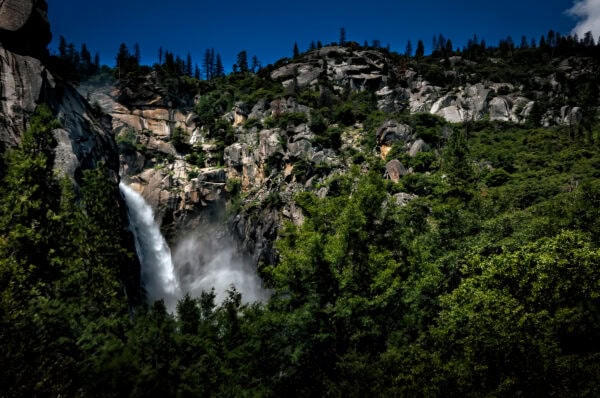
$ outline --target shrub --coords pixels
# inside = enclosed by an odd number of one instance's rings
[[[249,130],[255,127],[259,129],[259,130],[263,128],[263,125],[259,119],[253,118],[248,118],[244,124],[243,125],[244,128]]]
[[[510,174],[501,168],[498,168],[493,170],[485,177],[484,181],[487,186],[491,187],[495,187],[503,185],[510,180]]]
[[[328,127],[323,133],[316,135],[315,134],[314,143],[321,146],[325,148],[329,148],[337,150],[341,147],[342,142],[341,141],[341,137],[342,129],[338,127]]]
[[[205,163],[205,156],[204,152],[199,151],[201,152],[193,152],[189,154],[185,157],[186,162],[198,167],[203,168]]]
[[[308,121],[306,114],[299,112],[291,112],[287,113],[284,113],[277,115],[274,117],[268,117],[264,119],[264,123],[265,127],[270,128],[276,128],[276,127],[284,129],[291,125],[295,126],[299,125]]]

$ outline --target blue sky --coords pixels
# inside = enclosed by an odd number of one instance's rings
[[[433,35],[440,33],[452,40],[455,46],[463,46],[474,33],[495,46],[500,39],[510,35],[518,44],[522,35],[538,38],[551,29],[567,35],[580,23],[578,29],[593,30],[595,39],[600,35],[600,0],[583,0],[569,13],[565,12],[575,6],[575,0],[552,0],[456,1],[432,0],[410,1],[329,1],[303,0],[296,2],[265,0],[260,1],[218,0],[212,2],[193,0],[150,1],[146,0],[112,0],[92,1],[70,0],[48,0],[49,16],[54,37],[50,50],[56,51],[59,34],[79,47],[85,42],[92,53],[99,52],[102,63],[112,66],[120,43],[126,43],[131,50],[136,42],[140,45],[143,63],[151,64],[157,61],[159,46],[185,58],[189,51],[194,61],[200,64],[205,49],[211,47],[220,54],[227,69],[231,67],[239,51],[246,50],[250,56],[256,55],[264,65],[274,62],[279,58],[292,55],[293,46],[296,41],[301,51],[307,49],[312,40],[327,43],[338,40],[340,28],[345,27],[347,39],[362,43],[376,39],[402,53],[409,39],[416,48],[416,42],[421,38],[427,49],[431,44]]]

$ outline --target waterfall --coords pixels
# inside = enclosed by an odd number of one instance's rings
[[[199,297],[202,291],[210,291],[213,287],[216,294],[215,301],[218,305],[226,298],[228,289],[233,285],[240,292],[244,303],[267,300],[269,293],[263,287],[260,279],[248,260],[238,254],[230,240],[212,234],[209,226],[204,227],[204,236],[188,233],[177,242],[173,256],[155,221],[152,209],[139,194],[121,181],[119,187],[128,208],[130,227],[134,235],[136,249],[141,265],[141,278],[149,301],[163,299],[168,310],[174,313],[177,302],[186,292],[193,297]]]
[[[141,265],[141,277],[143,285],[146,290],[148,300],[152,302],[159,299],[163,299],[168,310],[174,312],[177,300],[181,295],[174,269],[170,249],[160,231],[159,225],[155,222],[152,208],[147,204],[142,196],[122,182],[118,185],[128,208],[130,226],[135,238],[135,246]]]

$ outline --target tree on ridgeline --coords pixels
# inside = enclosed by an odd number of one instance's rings
[[[222,62],[220,54],[217,53],[216,55],[216,59],[215,63],[214,70],[215,77],[221,77],[225,76],[225,72],[223,63]]]
[[[128,74],[128,73],[136,71],[139,67],[139,64],[137,56],[130,53],[125,43],[122,43],[119,48],[116,58],[116,72],[118,77],[121,78]]]
[[[192,58],[190,53],[188,53],[186,58],[185,71],[186,75],[192,77],[193,75],[193,67]]]
[[[410,40],[408,40],[406,44],[404,55],[405,57],[409,58],[412,56],[413,50],[412,44]]]
[[[215,78],[215,53],[213,48],[207,48],[205,52],[204,58],[203,61],[203,67],[205,75],[206,80],[211,80],[214,76]]]
[[[241,50],[237,55],[237,60],[236,64],[238,69],[240,73],[245,73],[249,71],[248,62],[247,51],[245,50]]]
[[[252,58],[252,60],[251,69],[252,73],[256,73],[260,70],[262,66],[260,61],[256,55],[255,54]]]
[[[422,59],[424,55],[425,50],[424,47],[422,40],[419,40],[417,44],[417,47],[415,53],[415,57],[418,59]]]
[[[140,47],[138,43],[135,43],[134,46],[134,57],[138,65],[141,63],[141,54]]]

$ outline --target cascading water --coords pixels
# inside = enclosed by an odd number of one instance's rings
[[[141,276],[143,285],[146,290],[149,301],[163,299],[167,308],[172,312],[175,308],[177,300],[181,296],[172,261],[170,249],[163,237],[157,224],[154,219],[152,208],[147,204],[142,196],[122,182],[118,185],[127,205],[130,225],[135,238],[136,249],[141,265]]]
[[[136,250],[141,264],[141,277],[149,301],[163,299],[168,310],[174,312],[177,302],[185,292],[197,298],[204,291],[209,291],[214,288],[216,304],[220,304],[227,295],[227,291],[232,285],[242,294],[242,302],[264,301],[270,294],[262,288],[260,279],[249,262],[237,254],[233,244],[226,239],[215,237],[208,228],[204,237],[193,234],[188,234],[176,244],[173,258],[155,220],[152,209],[137,192],[121,182],[119,186],[128,208],[130,227],[135,237]]]

